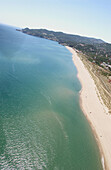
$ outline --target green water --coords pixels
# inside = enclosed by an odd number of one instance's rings
[[[81,86],[76,76],[78,72],[73,64],[71,53],[64,47],[55,42],[27,35],[16,31],[15,28],[0,25],[0,169],[10,170],[15,169],[25,169],[48,170],[102,170],[101,161],[99,151],[90,127],[80,108],[79,101],[79,93]]]

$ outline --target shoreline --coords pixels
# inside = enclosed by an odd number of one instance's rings
[[[81,60],[78,56],[76,52],[73,48],[66,46],[65,46],[72,54],[72,58],[73,62],[77,69],[77,72],[78,70],[77,76],[81,84],[82,88],[80,92],[80,106],[91,127],[96,140],[100,151],[101,158],[101,162],[104,170],[111,170],[111,115],[109,114],[108,113],[108,109],[104,104],[100,96],[100,94],[96,86],[94,81],[91,76],[89,72],[86,68]]]

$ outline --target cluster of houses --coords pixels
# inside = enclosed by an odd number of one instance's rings
[[[105,69],[109,70],[107,69],[111,69],[111,65],[107,64],[104,62],[99,65],[103,66]]]

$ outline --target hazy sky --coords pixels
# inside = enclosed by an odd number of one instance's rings
[[[111,43],[111,0],[0,0],[0,23],[3,23],[20,27],[39,28],[46,28],[52,30],[63,31],[69,33],[77,34],[87,36],[99,38]]]

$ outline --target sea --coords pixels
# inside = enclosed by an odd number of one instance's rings
[[[81,89],[81,85],[77,77],[77,70],[72,60],[72,54],[63,46],[53,41],[40,38],[24,34],[22,32],[16,31],[15,27],[8,26],[0,24],[0,29],[0,170],[54,170],[102,170],[101,158],[97,143],[88,122],[85,117],[80,107],[79,97],[79,93]]]

